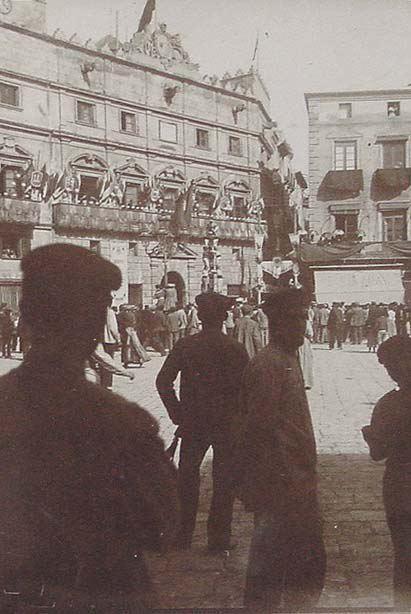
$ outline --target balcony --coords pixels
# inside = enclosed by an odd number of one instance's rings
[[[40,211],[41,203],[28,200],[23,200],[15,198],[11,198],[0,196],[0,224],[15,224],[33,226],[40,224]]]
[[[162,224],[167,224],[171,217],[171,213],[160,213],[143,209],[136,209],[132,210],[115,208],[107,208],[96,206],[89,206],[58,203],[53,206],[53,224],[57,229],[86,230],[103,233],[126,234],[130,235],[156,233],[160,227],[160,218]],[[214,225],[215,235],[221,239],[241,241],[254,241],[255,230],[257,225],[256,221],[236,219],[213,219],[208,216],[199,216],[193,215],[189,228],[180,231],[182,238],[203,238],[207,236],[211,225]]]

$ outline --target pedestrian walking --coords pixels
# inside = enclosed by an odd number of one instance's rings
[[[389,338],[394,336],[397,334],[396,317],[395,305],[394,304],[390,304],[387,310],[387,334]]]
[[[245,304],[241,307],[242,317],[238,319],[235,326],[234,335],[237,340],[244,345],[250,358],[253,358],[257,352],[261,350],[262,344],[259,326],[251,317],[253,310],[253,305]]]
[[[303,292],[294,288],[281,288],[266,298],[263,308],[269,319],[270,344],[257,354],[245,370],[241,388],[240,401],[244,414],[242,436],[240,440],[239,481],[239,496],[248,511],[254,512],[254,529],[249,556],[244,601],[250,612],[267,612],[282,611],[291,612],[312,611],[320,596],[324,583],[326,561],[317,496],[316,447],[308,404],[296,350],[303,344],[306,325],[305,298]]]
[[[330,310],[327,304],[321,304],[319,310],[319,343],[326,343],[328,339],[328,331],[327,329]]]
[[[23,276],[21,310],[25,325],[29,328],[32,345],[21,366],[0,378],[0,457],[2,468],[0,483],[2,496],[0,545],[1,611],[9,611],[4,601],[14,595],[13,612],[53,609],[57,612],[143,612],[155,605],[154,592],[143,556],[145,547],[165,547],[173,541],[179,518],[175,470],[165,454],[155,419],[139,406],[87,381],[84,374],[84,362],[96,348],[97,340],[102,337],[111,291],[120,288],[121,274],[118,268],[94,253],[74,245],[51,244],[34,250],[22,259]]]
[[[266,315],[262,310],[261,306],[258,306],[253,317],[257,323],[259,327],[260,335],[261,337],[262,347],[268,345],[269,340],[268,323],[268,319]]]
[[[407,612],[411,611],[411,404],[411,339],[407,337],[393,336],[379,346],[377,354],[379,360],[393,380],[398,384],[398,388],[383,396],[377,403],[373,411],[370,425],[363,427],[363,436],[369,447],[371,458],[376,461],[386,460],[383,481],[383,497],[387,523],[390,531],[394,553],[394,563],[393,578],[395,611]]]
[[[363,331],[366,319],[364,312],[361,306],[357,303],[353,303],[351,311],[350,321],[351,335],[351,343],[358,345],[362,343],[363,337]]]
[[[313,331],[311,321],[307,319],[303,345],[300,346],[298,350],[299,359],[305,388],[307,390],[312,388],[314,384],[314,358],[312,348]]]
[[[157,389],[170,417],[174,424],[179,425],[179,432],[182,439],[179,463],[179,486],[182,520],[179,544],[182,549],[190,548],[195,525],[199,498],[200,476],[200,467],[208,448],[213,448],[213,492],[207,527],[208,548],[211,553],[218,553],[230,549],[231,527],[234,495],[233,488],[233,463],[235,436],[239,414],[238,397],[240,380],[248,359],[245,347],[221,331],[230,301],[227,297],[211,292],[197,295],[198,316],[202,323],[202,329],[198,334],[180,339],[172,349],[156,379]],[[176,394],[173,383],[181,373],[179,399]]]
[[[201,323],[198,317],[197,308],[195,304],[189,304],[188,307],[186,335],[192,335],[197,334],[201,329]]]
[[[387,309],[384,305],[380,305],[378,310],[376,319],[375,323],[375,327],[377,338],[377,346],[381,345],[388,337],[388,318]]]
[[[153,305],[151,308],[151,313],[152,313],[150,326],[151,332],[151,344],[154,350],[160,353],[161,357],[166,355],[164,340],[166,329],[166,318],[163,311],[161,305],[160,307]]]
[[[180,304],[176,308],[172,309],[168,312],[169,342],[170,351],[174,346],[180,339],[184,337],[187,324],[187,317],[184,310]]]
[[[368,314],[366,322],[367,344],[368,350],[370,352],[375,352],[378,344],[378,337],[377,339],[378,332],[376,326],[377,319],[379,314],[379,309],[375,302],[371,302],[369,307]]]
[[[115,350],[121,345],[121,340],[116,315],[110,304],[106,311],[106,320],[104,328],[103,345],[104,352],[114,359]],[[113,381],[113,372],[109,369],[105,369],[103,364],[100,364],[100,371],[101,385],[110,390],[112,389]]]
[[[344,316],[343,311],[339,303],[335,302],[332,304],[332,308],[329,315],[328,324],[328,328],[329,348],[330,350],[334,349],[336,342],[338,349],[342,349],[343,345],[344,325]]]

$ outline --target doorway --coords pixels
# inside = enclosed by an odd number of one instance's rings
[[[186,290],[185,283],[183,277],[179,273],[174,271],[170,271],[167,275],[167,283],[175,284],[177,293],[177,302],[183,305],[186,305]],[[165,287],[165,276],[163,276],[161,283],[161,287]]]

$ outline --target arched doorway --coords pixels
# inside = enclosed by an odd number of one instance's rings
[[[186,290],[185,283],[183,277],[179,273],[174,271],[170,271],[167,275],[167,283],[175,284],[177,292],[177,302],[185,306],[186,302]],[[161,283],[161,287],[165,287],[165,276],[163,276]]]

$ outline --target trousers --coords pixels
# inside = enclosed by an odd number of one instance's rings
[[[216,438],[209,435],[198,435],[188,434],[183,435],[180,452],[178,479],[178,484],[181,507],[181,530],[180,541],[183,546],[190,546],[195,528],[199,500],[200,480],[200,467],[206,453],[211,445],[213,452],[213,461],[212,472],[213,490],[207,525],[208,544],[209,548],[225,550],[230,543],[234,497],[232,481],[232,470],[233,446],[228,439],[220,437]]]
[[[287,514],[277,515],[265,512],[255,514],[255,522],[249,557],[244,598],[244,605],[252,611],[276,612],[283,608],[288,612],[312,611],[319,599],[324,585],[326,566],[326,555],[323,540],[320,520],[305,522],[303,518],[297,525]]]
[[[337,347],[340,348],[342,347],[343,337],[343,330],[342,326],[338,326],[334,327],[328,327],[329,345],[330,349],[334,348],[336,341],[337,343]]]

